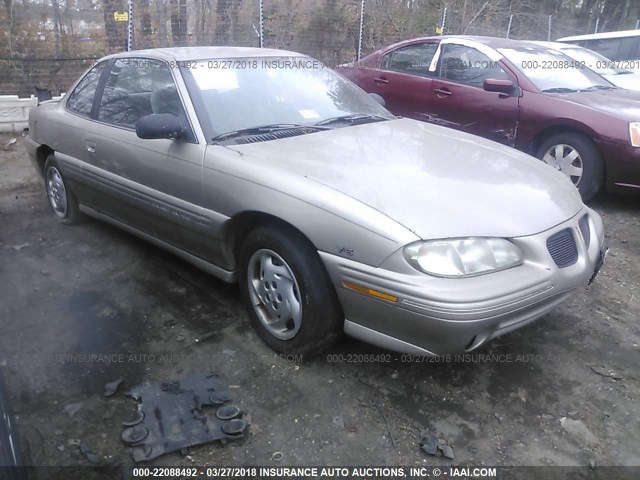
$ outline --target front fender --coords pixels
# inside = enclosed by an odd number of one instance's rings
[[[292,225],[304,234],[319,251],[335,254],[375,267],[400,247],[418,239],[417,235],[378,211],[350,197],[304,177],[260,164],[255,155],[241,154],[231,148],[210,146],[205,155],[203,173],[203,207],[217,212],[230,219],[246,211],[260,212],[277,218]],[[223,232],[225,226],[221,224],[219,234]]]

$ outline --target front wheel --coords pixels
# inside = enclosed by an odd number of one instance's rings
[[[69,189],[65,182],[57,164],[54,155],[50,154],[45,162],[44,172],[46,193],[54,213],[60,222],[66,224],[73,224],[77,223],[82,219],[82,215],[79,209],[78,201],[74,194]]]
[[[584,201],[588,200],[594,196],[602,187],[604,176],[604,165],[600,153],[595,145],[589,138],[577,133],[561,133],[550,137],[540,145],[536,155],[541,160],[560,171],[569,177],[580,193]]]
[[[301,234],[289,228],[260,227],[249,234],[241,249],[239,278],[242,297],[253,325],[262,340],[275,351],[281,353],[310,355],[321,352],[340,338],[344,320],[335,290],[315,249]]]

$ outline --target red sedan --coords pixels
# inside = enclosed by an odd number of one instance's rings
[[[604,186],[611,192],[640,192],[640,93],[618,88],[590,70],[589,65],[572,59],[559,52],[534,43],[487,37],[446,36],[411,39],[382,49],[354,63],[337,67],[338,71],[368,92],[380,95],[392,113],[466,131],[515,147],[539,158],[568,175],[585,199],[592,197]]]

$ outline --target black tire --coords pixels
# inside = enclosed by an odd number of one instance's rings
[[[336,342],[342,336],[344,317],[336,293],[318,253],[308,240],[295,230],[283,227],[265,226],[253,230],[246,238],[241,248],[239,259],[239,279],[242,298],[248,312],[252,324],[260,337],[270,348],[279,353],[310,356],[324,350]],[[268,277],[262,263],[258,260],[266,252],[267,257],[273,253],[285,262],[274,268],[284,268],[293,274],[294,288],[298,293],[297,298],[301,307],[301,319],[297,331],[291,319],[279,334],[294,336],[285,339],[279,338],[263,323],[265,315],[277,314],[270,306],[257,299],[255,307],[252,299],[259,293],[248,284],[250,278],[262,285]],[[271,294],[279,296],[278,290],[271,290]],[[286,305],[280,303],[281,307],[288,309]],[[278,288],[287,288],[280,284]],[[264,290],[265,295],[270,293]]]
[[[546,153],[557,145],[565,145],[574,149],[578,152],[582,165],[582,175],[578,182],[576,182],[576,177],[572,177],[560,168],[563,173],[567,174],[576,185],[581,196],[584,201],[588,200],[598,193],[603,184],[604,178],[604,164],[601,155],[596,146],[590,139],[583,135],[578,133],[560,133],[551,136],[541,144],[536,153],[536,157],[543,160]]]
[[[77,198],[66,183],[56,162],[54,154],[50,154],[45,162],[44,171],[45,189],[49,203],[58,221],[64,224],[76,224],[82,222],[83,216],[79,209],[79,203]],[[60,180],[53,182],[52,177]],[[61,207],[62,201],[64,201],[64,208]],[[53,205],[58,203],[58,209]],[[57,190],[54,184],[57,183]]]

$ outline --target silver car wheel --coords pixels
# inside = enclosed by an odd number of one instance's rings
[[[297,281],[290,267],[277,253],[267,249],[260,249],[253,253],[248,263],[247,281],[250,299],[258,318],[270,334],[281,340],[288,340],[294,337],[300,329],[302,322],[302,309],[300,291]]]
[[[543,156],[543,161],[553,167],[570,177],[570,178],[576,187],[579,185],[583,175],[583,162],[579,152],[572,146],[565,144],[557,144],[549,148]]]
[[[67,213],[67,194],[65,186],[61,176],[56,167],[50,166],[47,171],[46,186],[47,194],[51,205],[56,215],[61,218],[65,217]]]

